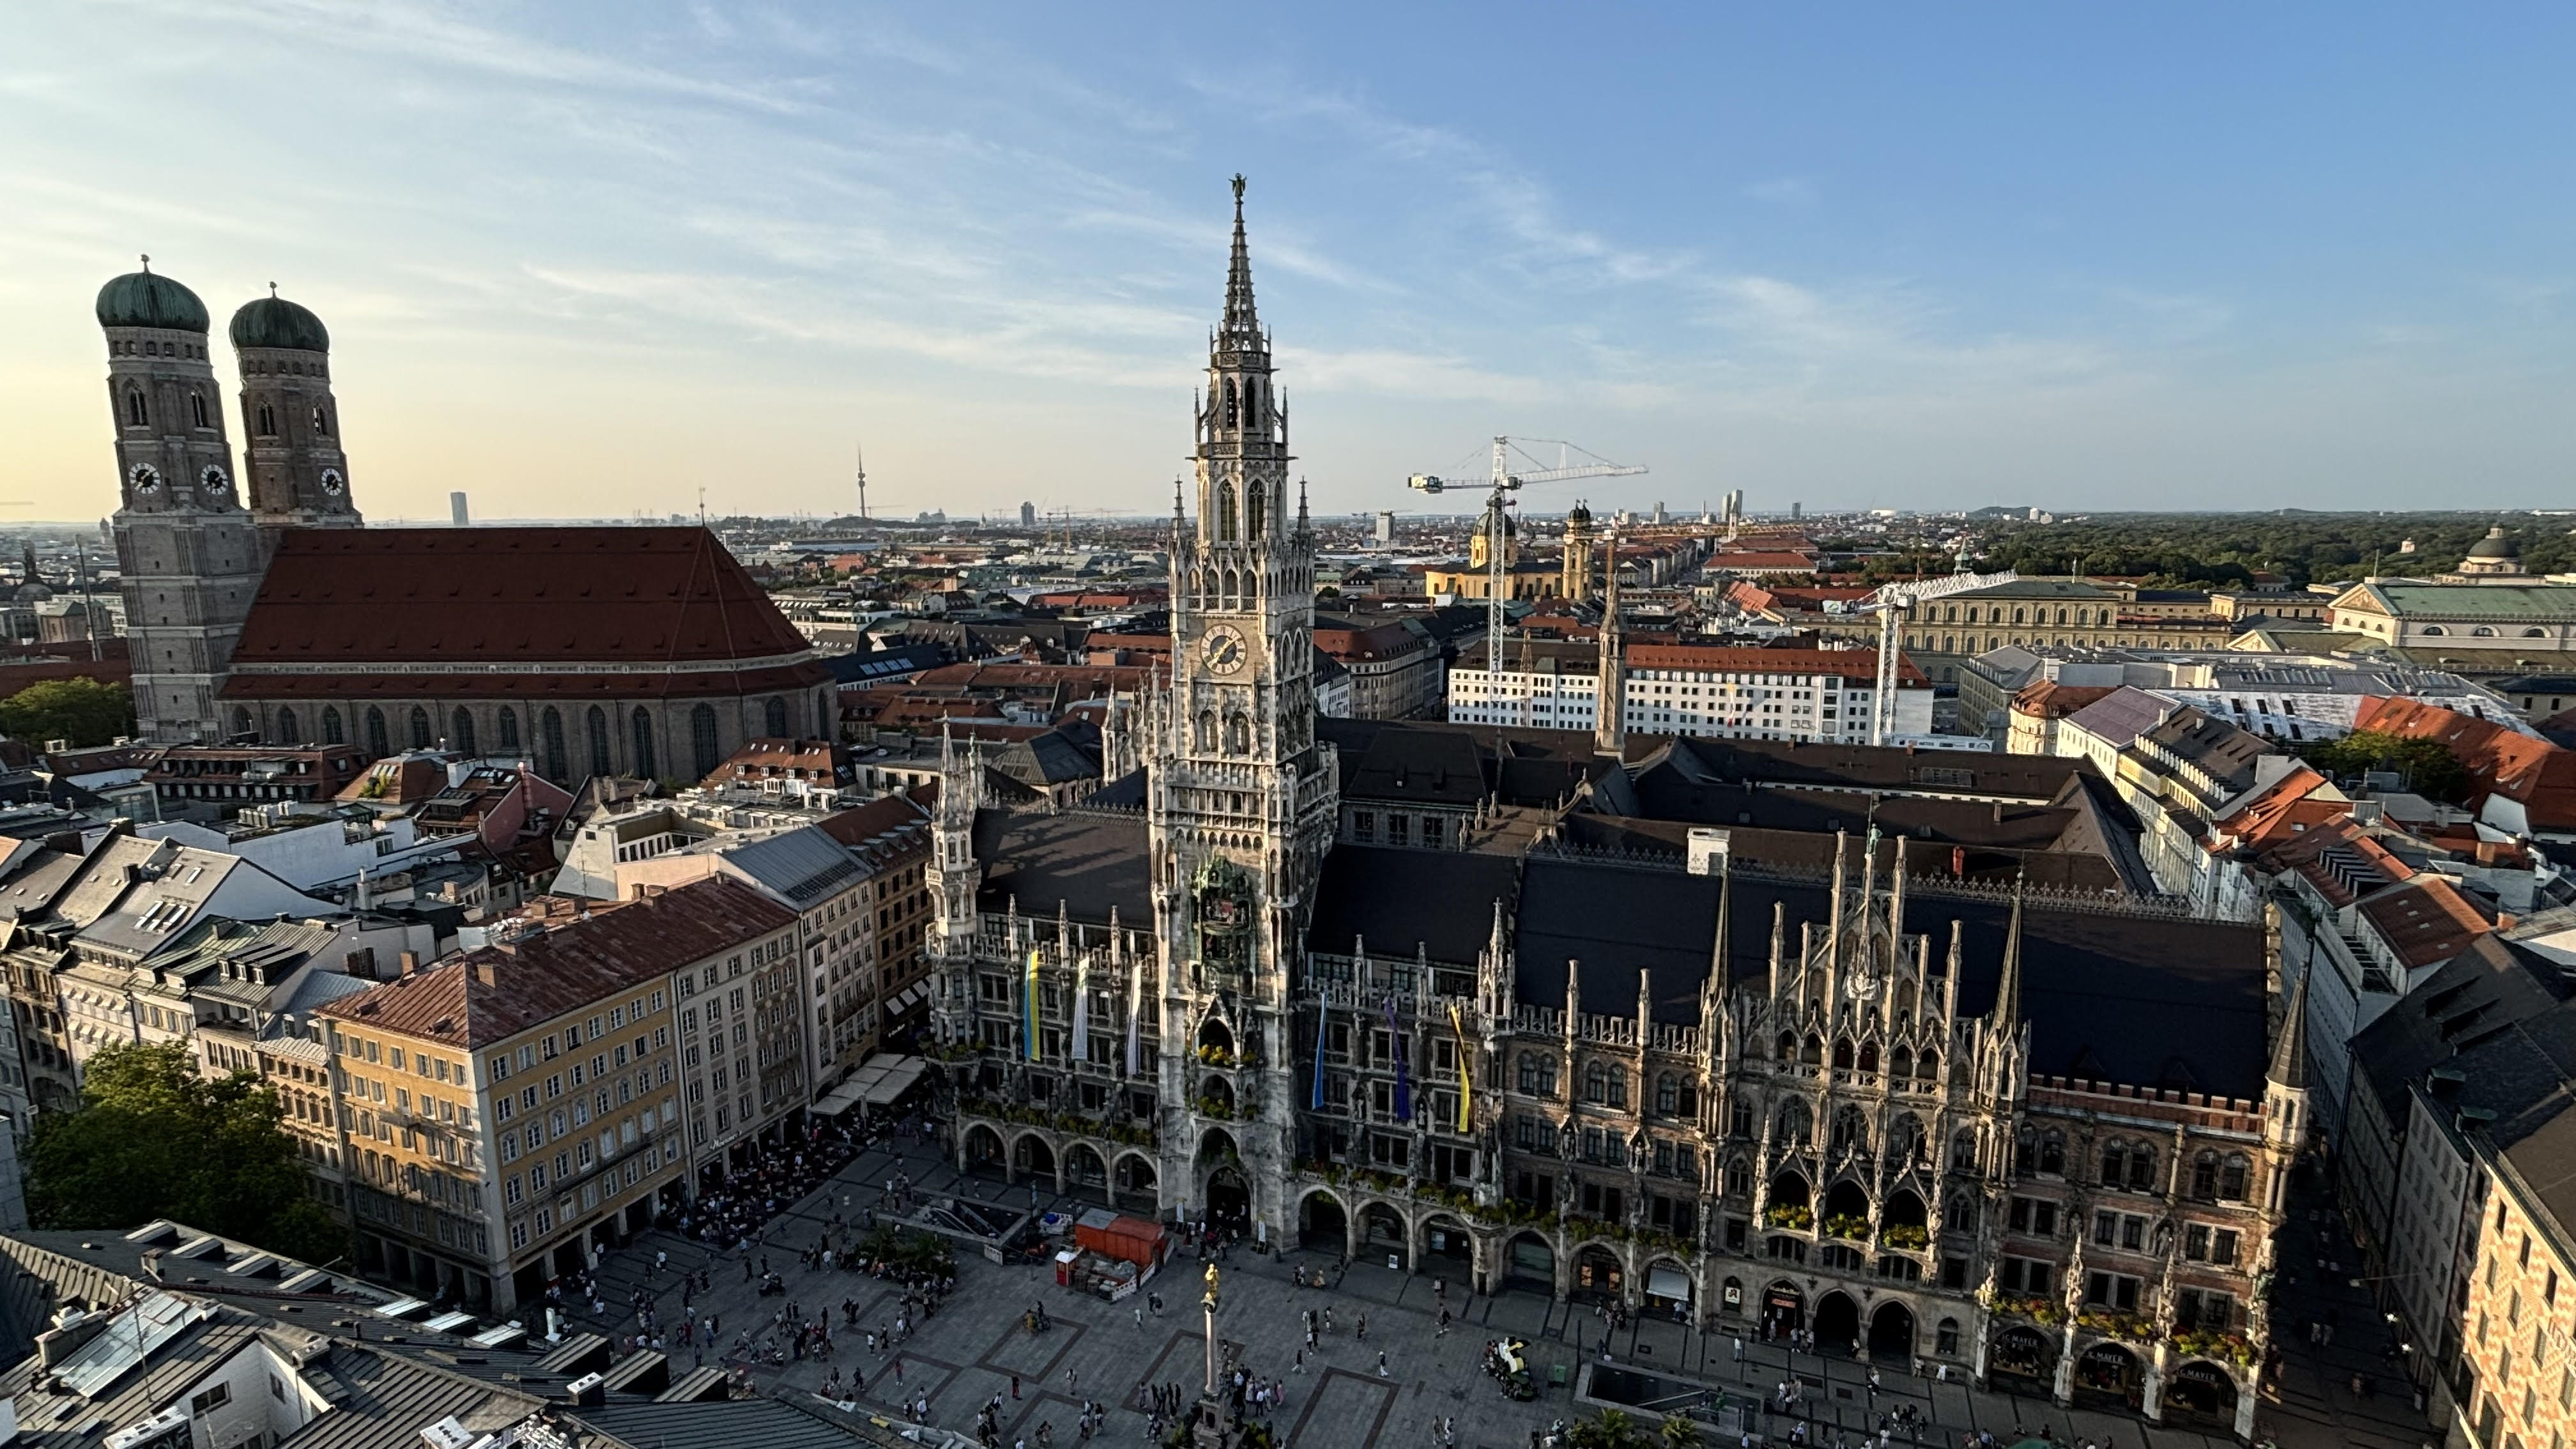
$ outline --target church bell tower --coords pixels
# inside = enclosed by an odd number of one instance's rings
[[[1293,516],[1287,504],[1287,410],[1275,390],[1268,336],[1256,315],[1243,215],[1244,179],[1237,175],[1231,259],[1222,319],[1212,338],[1206,390],[1195,414],[1196,519],[1186,516],[1176,496],[1170,549],[1173,686],[1154,746],[1148,798],[1154,893],[1163,955],[1160,1176],[1164,1205],[1217,1219],[1284,1225],[1284,1180],[1295,1142],[1287,1005],[1322,859],[1334,832],[1339,803],[1332,759],[1315,740],[1312,633],[1315,549],[1301,492]]]
[[[147,260],[142,270],[110,280],[98,295],[95,314],[104,334],[120,496],[112,526],[126,615],[134,703],[142,738],[158,743],[217,742],[229,733],[218,694],[263,569],[259,540],[235,482],[222,402],[208,348],[209,315],[198,297],[174,280],[151,271]]]

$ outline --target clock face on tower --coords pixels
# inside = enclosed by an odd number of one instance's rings
[[[153,494],[161,487],[161,478],[157,470],[148,464],[138,464],[130,471],[130,480],[136,492],[143,494]]]
[[[1231,675],[1243,667],[1248,658],[1248,649],[1242,634],[1230,626],[1220,625],[1210,630],[1202,644],[1202,658],[1212,672],[1222,675]]]
[[[320,486],[327,496],[338,497],[344,490],[345,484],[340,474],[334,469],[325,469],[320,476]]]

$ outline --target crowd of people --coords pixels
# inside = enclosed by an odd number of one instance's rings
[[[754,1144],[749,1148],[748,1161],[733,1170],[716,1172],[694,1201],[661,1213],[658,1225],[722,1252],[759,1239],[769,1223],[794,1203],[814,1191],[849,1162],[864,1145],[864,1138],[828,1120],[818,1120],[800,1136],[775,1144]]]

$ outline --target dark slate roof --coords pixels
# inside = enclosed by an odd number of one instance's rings
[[[1105,924],[1114,905],[1123,925],[1142,927],[1151,924],[1152,908],[1146,819],[1142,813],[1075,809],[1058,812],[979,811],[974,828],[974,855],[986,867],[979,902],[982,911],[1000,912],[1014,900],[1023,916],[1054,917],[1060,902],[1071,920]]]
[[[1470,852],[1337,845],[1324,862],[1308,938],[1309,950],[1335,954],[1349,954],[1356,939],[1363,939],[1372,957],[1414,957],[1418,950],[1434,961],[1471,967],[1490,940],[1493,904],[1500,899],[1508,906],[1517,889],[1519,863],[1514,857]]]
[[[2033,1027],[2033,1072],[2248,1098],[2260,1097],[2268,1043],[2263,935],[2259,928],[2154,914],[2073,908],[2034,899],[2025,914],[2023,1007]],[[1657,1021],[1694,1023],[1712,952],[1719,880],[1670,870],[1538,855],[1526,862],[1516,923],[1518,999],[1528,1004],[1562,1007],[1568,959],[1581,961],[1584,1009],[1624,1015],[1634,1010],[1639,968],[1649,971]],[[1909,893],[1904,930],[1933,937],[1936,964],[1944,957],[1953,920],[1961,924],[1964,967],[1958,1008],[1973,1017],[1992,1010],[2011,906],[2001,895],[1936,893],[1919,889]],[[1823,881],[1791,881],[1738,874],[1730,928],[1729,977],[1739,983],[1764,979],[1774,902],[1784,904],[1792,950],[1800,922],[1826,923],[1830,897]],[[1382,889],[1411,890],[1410,880],[1387,880]]]
[[[1702,782],[1754,780],[1773,784],[1868,791],[1949,794],[2044,801],[2054,798],[2069,776],[2091,768],[2077,758],[1956,751],[1919,751],[1899,747],[1738,739],[1678,739],[1640,767],[1639,775],[1668,766]]]
[[[2520,1028],[2545,1017],[2562,1015],[2576,988],[2553,962],[2526,947],[2489,935],[2477,939],[2352,1037],[2350,1050],[2363,1082],[2376,1096],[2384,1121],[2401,1130],[2408,1116],[2406,1094],[2435,1066],[2457,1059],[2467,1078],[2454,1102],[2503,1114],[2528,1108],[2535,1090],[2557,1086],[2556,1073],[2528,1074],[2513,1069],[2528,1049]]]
[[[1429,721],[1373,721],[1318,717],[1317,737],[1337,749],[1343,800],[1460,808],[1471,806],[1483,793],[1497,793],[1505,804],[1545,805],[1573,794],[1583,782],[1610,768],[1592,754],[1592,738],[1587,732],[1472,726]]]

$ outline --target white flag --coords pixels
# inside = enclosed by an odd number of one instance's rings
[[[1129,963],[1130,983],[1127,1007],[1125,1066],[1127,1076],[1132,1077],[1141,1074],[1141,1043],[1140,1030],[1144,965],[1141,958],[1131,958]]]
[[[1088,968],[1090,956],[1086,953],[1078,959],[1071,1027],[1072,1036],[1071,1055],[1075,1062],[1089,1061],[1088,1004]]]

